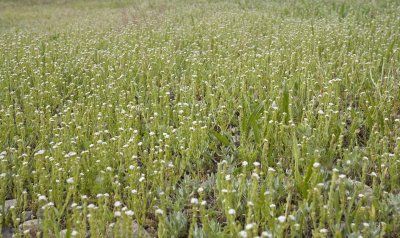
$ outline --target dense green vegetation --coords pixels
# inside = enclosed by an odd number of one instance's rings
[[[2,0],[0,7],[0,230],[11,230],[17,237],[32,236],[55,237],[65,228],[69,237],[125,237],[134,235],[130,223],[140,225],[138,236],[182,237],[399,237],[400,230],[400,2],[395,0],[301,0],[239,0],[97,1]],[[26,221],[37,217],[40,227],[34,231],[20,226]],[[5,204],[14,198],[15,204],[7,209]]]

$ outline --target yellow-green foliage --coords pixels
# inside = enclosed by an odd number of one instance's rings
[[[42,235],[51,236],[67,228],[69,233],[83,237],[90,232],[92,238],[109,236],[113,226],[115,236],[128,237],[132,220],[148,230],[149,235],[163,237],[381,237],[400,236],[400,2],[387,0],[302,0],[246,0],[92,1],[2,0],[0,8],[0,206],[10,199],[17,199],[16,207],[0,215],[0,228],[16,227],[23,222],[27,210],[40,217]]]

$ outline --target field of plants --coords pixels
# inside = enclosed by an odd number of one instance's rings
[[[74,0],[0,0],[0,237],[243,237],[400,237],[400,0]]]

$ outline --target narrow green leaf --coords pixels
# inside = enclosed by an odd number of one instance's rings
[[[259,143],[261,140],[261,135],[257,121],[259,118],[264,108],[265,103],[263,102],[261,102],[252,112],[248,120],[247,126],[247,133],[251,132],[250,131],[251,128],[255,137],[256,143]]]
[[[228,146],[231,144],[229,139],[225,136],[219,133],[214,130],[210,130],[210,133],[222,143],[223,145]]]

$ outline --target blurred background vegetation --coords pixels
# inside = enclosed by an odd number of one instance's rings
[[[197,18],[216,17],[227,12],[246,10],[259,11],[270,14],[275,17],[302,19],[322,19],[331,20],[343,19],[347,17],[353,17],[361,21],[366,19],[370,19],[385,12],[389,14],[400,10],[400,1],[394,0],[312,0],[308,1],[288,0],[169,0],[64,0],[0,0],[0,32],[20,30],[37,31],[63,31],[75,27],[95,29],[115,27],[121,27],[131,24],[138,25],[148,23],[162,22],[168,20],[173,21],[178,24],[184,21],[191,21]]]

